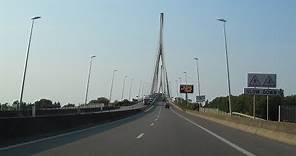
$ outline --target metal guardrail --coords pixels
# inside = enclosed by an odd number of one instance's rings
[[[237,112],[232,112],[232,115],[237,115],[235,116],[243,117],[251,119],[264,120],[266,120],[261,118],[255,117],[255,118],[252,116],[241,113]]]
[[[222,111],[217,108],[200,108],[201,111],[204,112],[212,113],[222,115],[230,115],[229,113]],[[266,120],[261,118],[255,117],[255,118],[252,116],[237,112],[232,112],[232,116],[233,115],[245,118],[253,119],[262,120]]]
[[[222,111],[217,108],[209,108],[201,107],[200,110],[202,112],[212,113],[216,114],[225,115],[229,115],[229,113]]]
[[[36,116],[53,116],[60,115],[79,114],[98,113],[110,112],[121,111],[139,109],[143,107],[145,107],[144,106],[141,101],[136,104],[129,106],[120,106],[122,107],[116,106],[106,106],[102,107],[98,106],[92,106],[74,107],[54,108],[47,108],[37,109],[36,112]],[[18,111],[13,110],[7,111],[0,111],[0,118],[19,117],[31,117],[32,115],[32,110],[30,109],[26,109],[28,110]]]

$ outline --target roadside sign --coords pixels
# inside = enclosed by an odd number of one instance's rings
[[[284,95],[284,91],[281,89],[271,89],[255,88],[244,88],[244,94],[249,95],[262,95],[277,96],[282,96]]]
[[[196,102],[204,102],[205,100],[205,95],[200,95],[202,96],[196,96]]]
[[[270,74],[254,73],[248,73],[248,87],[259,87],[272,88],[276,88],[276,74]]]
[[[193,85],[180,85],[180,93],[193,93]]]

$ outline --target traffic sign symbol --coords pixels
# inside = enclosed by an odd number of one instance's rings
[[[275,84],[275,83],[271,77],[269,76],[267,76],[263,84],[263,86],[267,87],[272,86]]]
[[[260,80],[257,78],[257,75],[255,75],[250,79],[252,80],[248,83],[252,86],[260,86],[261,84]]]
[[[276,74],[272,74],[256,73],[248,73],[248,87],[261,87],[272,88],[276,88]]]

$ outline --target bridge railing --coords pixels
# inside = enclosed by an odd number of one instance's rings
[[[253,119],[262,120],[266,120],[261,118],[255,117],[255,118],[252,116],[241,113],[237,112],[232,112],[232,116],[233,115],[245,118]]]
[[[211,108],[201,107],[200,110],[201,112],[212,113],[222,115],[230,115],[226,112],[222,111],[217,108]]]
[[[36,116],[46,116],[55,115],[74,114],[84,113],[99,112],[113,110],[121,108],[117,106],[110,106],[98,107],[90,106],[88,107],[75,107],[57,108],[48,108],[36,109]],[[17,110],[0,111],[0,118],[13,117],[23,117],[32,116],[32,109],[25,109],[27,110],[15,111]]]
[[[278,120],[281,121],[288,122],[292,122],[296,123],[296,106],[292,105],[280,105],[279,108]]]
[[[203,112],[218,114],[221,115],[230,115],[229,113],[222,111],[217,108],[203,108],[203,107],[199,109]],[[254,117],[249,115],[237,112],[232,112],[232,115],[235,116],[241,117],[244,118],[254,119]],[[255,118],[256,119],[261,120],[265,120],[264,119],[256,117]]]

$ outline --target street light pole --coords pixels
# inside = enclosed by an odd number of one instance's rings
[[[179,88],[182,82],[182,78],[180,77],[178,77],[179,82],[178,89],[178,95],[181,97],[179,90],[181,88]]]
[[[226,61],[227,68],[228,84],[229,100],[229,109],[230,115],[232,115],[231,102],[231,89],[230,80],[229,67],[228,52],[227,42],[226,29],[226,22],[228,22],[224,19],[220,18],[216,20],[223,22],[223,26],[224,38],[225,47]]]
[[[200,60],[197,58],[193,58],[196,60],[196,64],[197,76],[197,82],[198,90],[198,94],[200,97],[200,91],[201,93],[200,88],[200,83],[199,70],[198,61]]]
[[[175,80],[176,86],[176,97],[178,97],[178,90],[179,92],[178,84],[178,80]]]
[[[141,94],[143,98],[145,97],[146,93],[146,88],[145,88],[147,84],[147,86],[149,85],[145,82],[143,82],[142,87],[142,92],[141,90],[142,93]],[[148,90],[148,87],[147,88]],[[149,94],[149,93],[148,92],[148,94]]]
[[[142,86],[142,80],[140,80],[140,83],[138,93],[138,99],[140,99],[141,90]]]
[[[184,72],[184,79],[187,86],[187,72]]]
[[[196,64],[197,78],[198,93],[199,98],[201,96],[200,91],[201,93],[200,88],[200,82],[199,71],[199,67],[198,63],[199,59],[197,57],[193,58],[196,60]],[[200,110],[201,104],[201,102],[199,102],[195,101],[197,102],[199,107],[198,106],[198,110]]]
[[[112,97],[112,93],[114,80],[115,72],[119,71],[117,70],[113,70],[112,78],[111,85],[109,99],[110,104],[111,103]]]
[[[132,86],[133,80],[135,79],[131,78],[130,83],[129,97],[129,100],[131,100]]]
[[[188,93],[186,92],[185,94],[186,106],[188,106]],[[185,83],[187,83],[185,85],[187,86],[188,85],[187,82],[187,72],[184,72]]]
[[[124,76],[123,85],[122,94],[121,98],[123,101],[124,94],[125,84],[127,76]]]
[[[91,71],[93,58],[97,57],[95,56],[91,56],[90,58],[89,67],[88,76],[86,88],[85,101],[84,103],[86,106],[87,102],[88,95],[89,85],[91,75]]]
[[[27,67],[29,55],[31,43],[32,35],[33,33],[34,21],[41,18],[40,16],[36,16],[36,17],[31,18],[32,22],[30,32],[29,40],[27,50],[25,64],[23,76],[21,90],[20,100],[17,107],[17,110],[20,110],[21,105],[23,101],[22,102],[23,98],[23,95],[25,82]],[[32,106],[35,107],[35,106],[36,105]]]

